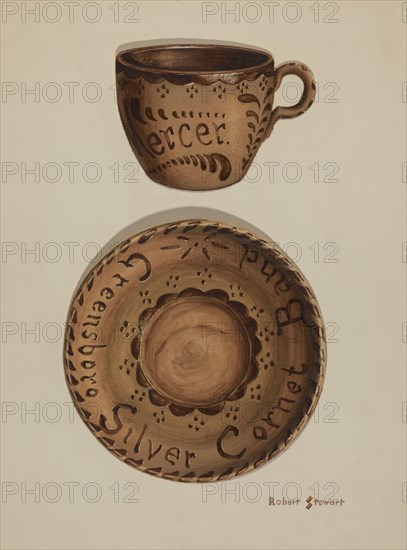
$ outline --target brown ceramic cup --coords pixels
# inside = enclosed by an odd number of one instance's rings
[[[122,122],[133,151],[148,176],[156,182],[179,189],[198,190],[216,189],[228,186],[241,180],[249,168],[261,144],[270,134],[276,122],[281,118],[294,118],[305,112],[312,105],[315,95],[315,85],[312,73],[307,66],[299,62],[288,62],[275,67],[272,55],[266,51],[229,45],[168,45],[131,49],[120,52],[116,59],[117,101]],[[304,88],[301,98],[295,106],[273,108],[274,95],[285,75],[296,75],[302,80]]]

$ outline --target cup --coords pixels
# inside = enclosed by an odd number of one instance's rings
[[[225,187],[240,181],[246,174],[260,146],[270,134],[279,119],[298,117],[313,104],[316,89],[312,71],[301,62],[288,62],[275,67],[272,55],[266,51],[239,46],[207,44],[191,45],[180,44],[135,48],[120,52],[116,58],[116,81],[119,112],[129,142],[139,162],[148,176],[155,181],[170,187],[191,190],[207,190]],[[274,95],[286,75],[296,75],[303,81],[303,92],[298,104],[273,107]]]

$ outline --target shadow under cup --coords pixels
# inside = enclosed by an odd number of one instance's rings
[[[155,181],[171,187],[192,190],[216,189],[236,183],[243,178],[263,141],[269,136],[276,121],[280,118],[292,118],[306,111],[313,102],[315,90],[312,72],[303,64],[298,62],[286,63],[275,68],[272,55],[265,51],[235,46],[210,45],[174,45],[139,48],[124,51],[118,54],[116,60],[117,97],[120,115],[127,137],[138,160],[148,176]],[[295,106],[273,108],[274,93],[286,74],[294,74],[300,77],[304,84],[303,96]]]

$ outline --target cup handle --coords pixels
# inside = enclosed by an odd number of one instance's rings
[[[274,75],[274,92],[279,88],[283,78],[288,75],[296,75],[302,80],[304,87],[302,95],[298,103],[290,107],[278,106],[273,109],[268,126],[265,133],[265,138],[269,137],[273,129],[275,124],[279,119],[288,118],[294,118],[302,114],[309,109],[315,99],[316,87],[313,74],[309,68],[304,64],[300,62],[286,62],[275,68]]]

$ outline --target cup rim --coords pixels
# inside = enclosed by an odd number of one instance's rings
[[[123,66],[129,69],[154,74],[193,75],[237,74],[242,73],[249,73],[267,68],[270,64],[274,65],[274,58],[270,52],[259,48],[221,44],[210,43],[206,44],[193,43],[181,44],[166,44],[127,49],[120,52],[116,55],[116,60],[120,62]],[[129,62],[125,59],[125,55],[132,52],[136,52],[183,49],[212,49],[216,48],[234,51],[256,53],[266,56],[266,60],[259,63],[254,63],[246,67],[220,70],[172,69],[161,67],[150,67],[136,62]]]

